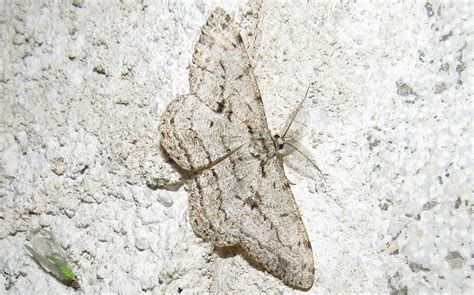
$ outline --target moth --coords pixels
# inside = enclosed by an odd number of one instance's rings
[[[78,277],[70,266],[62,248],[59,244],[51,231],[47,230],[42,230],[34,235],[32,243],[32,247],[25,245],[25,247],[33,259],[44,269],[66,285],[76,289],[80,288]]]
[[[289,141],[290,130],[302,104],[291,114],[281,133],[273,136],[269,130],[262,100],[254,73],[242,37],[231,16],[220,8],[216,8],[210,15],[195,46],[189,76],[190,94],[178,96],[168,104],[160,119],[161,144],[172,160],[191,175],[189,182],[189,211],[190,221],[196,234],[218,247],[237,247],[244,251],[250,262],[263,268],[290,286],[308,290],[314,283],[314,265],[312,248],[285,173],[281,155],[286,146],[297,150],[297,145]],[[317,168],[310,158],[303,155],[311,163]]]

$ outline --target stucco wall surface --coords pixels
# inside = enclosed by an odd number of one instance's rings
[[[253,1],[249,2],[201,1],[180,3],[153,1],[2,1],[0,5],[0,294],[65,294],[74,292],[40,269],[22,248],[30,242],[32,232],[42,227],[51,228],[68,254],[81,280],[82,294],[167,294],[191,292],[297,294],[304,292],[289,288],[275,278],[251,266],[240,256],[217,252],[194,234],[188,221],[186,184],[159,148],[158,122],[161,111],[174,96],[189,93],[188,68],[201,27],[214,7],[221,6],[236,18],[251,57],[271,129],[277,132],[290,112],[302,98],[308,84],[313,83],[309,128],[302,140],[326,175],[326,183],[315,182],[290,169],[286,170],[314,250],[317,280],[309,293],[341,294],[348,292],[387,293],[473,293],[473,126],[473,4],[468,2],[415,1],[368,3]]]

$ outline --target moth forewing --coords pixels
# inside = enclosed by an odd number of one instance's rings
[[[32,243],[33,248],[25,244],[25,247],[35,261],[44,269],[49,272],[59,280],[67,285],[72,287],[75,289],[79,288],[78,279],[70,265],[62,247],[59,244],[51,231],[44,230],[35,233]]]

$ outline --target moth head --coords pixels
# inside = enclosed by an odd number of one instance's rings
[[[281,135],[275,134],[273,137],[273,141],[276,149],[278,150],[282,150],[284,147],[285,143],[285,139],[280,136]]]

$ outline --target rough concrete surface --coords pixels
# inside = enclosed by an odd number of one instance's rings
[[[201,1],[182,3],[147,1],[2,1],[0,5],[0,96],[0,294],[59,294],[75,292],[41,270],[27,254],[22,245],[30,242],[31,232],[42,227],[51,228],[67,252],[81,280],[81,294],[189,293],[193,292],[236,293],[304,293],[287,287],[275,278],[251,266],[241,256],[215,250],[193,233],[187,219],[187,195],[184,181],[160,150],[157,123],[166,104],[176,95],[188,93],[188,66],[198,34],[210,11],[219,5],[235,16],[250,53],[271,128],[277,131],[292,108],[300,101],[308,84],[315,81],[309,133],[302,139],[326,175],[326,183],[318,183],[286,169],[314,250],[317,281],[307,293],[473,293],[473,128],[473,4],[468,2],[408,1],[401,3],[280,2],[276,1],[251,2]]]

